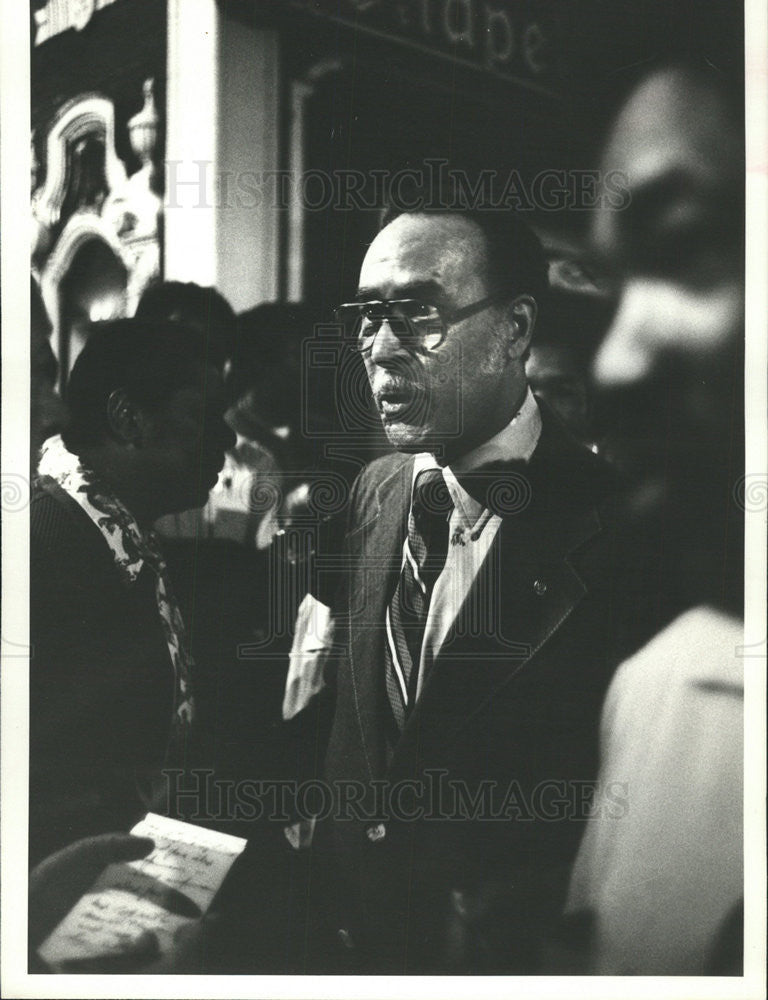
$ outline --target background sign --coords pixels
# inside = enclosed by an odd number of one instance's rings
[[[547,2],[529,3],[477,0],[289,0],[290,7],[424,50],[450,57],[455,60],[474,64],[477,68],[505,76],[545,80],[555,69],[557,22],[553,4]]]

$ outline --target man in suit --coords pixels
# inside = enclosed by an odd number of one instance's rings
[[[335,802],[315,831],[318,876],[310,888],[353,969],[366,972],[541,971],[539,943],[561,906],[596,771],[596,730],[601,700],[617,658],[629,645],[625,611],[636,579],[617,551],[614,474],[599,458],[570,438],[554,416],[535,400],[526,382],[525,361],[547,282],[544,256],[535,235],[510,213],[449,210],[390,213],[362,263],[357,302],[341,306],[337,314],[359,351],[386,434],[396,451],[365,468],[352,488],[330,674],[335,700],[324,775]],[[331,945],[316,932],[319,953]]]

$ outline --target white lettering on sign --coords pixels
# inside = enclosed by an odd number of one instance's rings
[[[113,4],[117,0],[47,0],[44,6],[34,12],[36,31],[34,45],[38,46],[44,42],[72,28],[78,31],[82,31],[90,21],[94,12]]]
[[[492,9],[486,3],[485,8],[486,32],[486,60],[489,67],[509,62],[514,54],[514,35],[512,23],[506,11]]]
[[[289,0],[292,7],[310,11],[315,15],[350,24],[349,15],[354,15],[354,27],[365,26],[395,41],[416,42],[461,59],[473,61],[479,66],[494,73],[513,74],[522,70],[535,77],[542,77],[553,69],[553,47],[556,41],[550,20],[538,14],[536,3],[524,5],[512,0],[340,0]]]
[[[443,12],[443,28],[447,39],[452,43],[464,42],[471,48],[475,45],[472,32],[473,16],[471,5],[471,0],[451,0],[445,4]]]

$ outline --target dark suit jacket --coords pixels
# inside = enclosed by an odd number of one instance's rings
[[[147,811],[138,791],[150,773],[162,767],[169,735],[173,695],[173,671],[156,604],[154,574],[145,566],[134,585],[123,582],[104,538],[80,507],[50,479],[41,480],[34,488],[31,503],[30,627],[32,650],[30,665],[30,858],[32,862],[81,836],[126,829]]]
[[[640,572],[619,550],[615,475],[604,462],[569,438],[556,419],[544,411],[542,437],[524,473],[532,489],[527,507],[503,519],[486,564],[486,575],[476,583],[429,674],[421,696],[399,740],[392,738],[384,680],[384,613],[398,574],[410,500],[413,459],[402,455],[384,456],[362,472],[353,489],[345,547],[346,583],[338,608],[340,643],[335,682],[335,707],[324,773],[338,797],[364,796],[356,807],[343,807],[318,828],[317,852],[336,861],[332,891],[338,902],[337,924],[365,972],[538,971],[541,961],[537,944],[560,909],[597,770],[597,732],[601,702],[614,667],[635,643],[630,634],[642,616],[637,601],[646,590]],[[381,805],[381,796],[403,781],[400,800]],[[521,469],[498,471],[501,485]]]

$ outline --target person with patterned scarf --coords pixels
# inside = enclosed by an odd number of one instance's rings
[[[96,326],[73,367],[66,394],[71,420],[63,436],[43,452],[31,498],[30,661],[30,859],[32,863],[77,838],[127,828],[149,809],[162,810],[163,769],[189,766],[194,717],[194,671],[186,630],[152,526],[158,516],[204,503],[235,437],[223,419],[226,404],[220,375],[209,362],[204,336],[179,324],[120,320]]]

